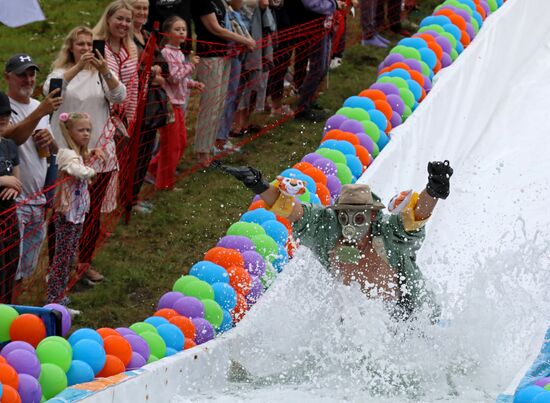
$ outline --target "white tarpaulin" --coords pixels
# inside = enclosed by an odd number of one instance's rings
[[[0,22],[5,25],[12,28],[18,27],[27,24],[38,21],[44,21],[45,17],[42,11],[38,0],[0,0]]]

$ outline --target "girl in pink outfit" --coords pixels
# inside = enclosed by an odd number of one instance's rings
[[[160,145],[158,154],[152,160],[149,169],[150,173],[155,177],[155,185],[157,189],[171,190],[174,186],[176,168],[187,146],[187,133],[184,114],[184,106],[192,88],[203,90],[204,84],[194,81],[191,77],[195,67],[200,59],[194,55],[191,62],[187,62],[185,56],[181,50],[181,44],[185,42],[187,34],[187,27],[185,21],[179,17],[174,16],[167,19],[162,26],[162,31],[167,34],[165,46],[161,52],[169,67],[169,74],[163,87],[167,93],[174,110],[174,122],[160,129]]]

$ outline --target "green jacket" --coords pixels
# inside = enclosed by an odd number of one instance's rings
[[[373,225],[372,231],[374,236],[382,237],[388,262],[398,273],[404,279],[400,285],[406,291],[402,293],[399,303],[400,308],[408,315],[424,304],[428,304],[432,310],[432,317],[437,318],[440,313],[440,309],[436,302],[433,293],[425,288],[425,282],[422,274],[416,263],[416,255],[425,237],[425,231],[423,227],[416,231],[406,232],[400,215],[385,215],[379,213]],[[326,268],[330,268],[329,254],[336,244],[341,235],[341,228],[334,210],[316,205],[312,205],[303,203],[304,216],[293,224],[293,233],[295,237],[303,245],[308,247],[316,254],[320,261]]]

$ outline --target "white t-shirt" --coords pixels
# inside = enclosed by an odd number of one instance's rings
[[[39,205],[46,203],[46,198],[42,193],[46,178],[47,168],[47,163],[46,158],[40,158],[38,154],[37,147],[31,135],[27,141],[18,147],[20,163],[20,174],[23,187],[23,192],[18,196],[17,201],[28,200],[28,204]],[[11,113],[11,123],[16,124],[23,120],[37,108],[40,102],[31,98],[29,104],[24,104],[16,101],[10,98],[11,107],[17,114]],[[37,125],[35,130],[42,129],[46,129],[51,130],[48,120],[49,116],[44,116]]]

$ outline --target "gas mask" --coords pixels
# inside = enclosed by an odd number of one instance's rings
[[[369,234],[371,225],[371,210],[351,210],[343,209],[338,211],[338,220],[342,228],[342,235],[347,243],[358,244],[365,236]]]

